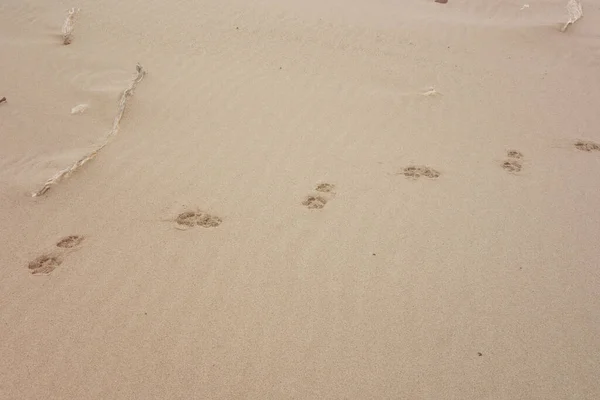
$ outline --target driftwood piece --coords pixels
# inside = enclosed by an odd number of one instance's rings
[[[74,28],[75,18],[80,9],[72,8],[68,12],[68,14],[64,22],[62,29],[62,37],[64,45],[69,45],[72,41],[72,35]]]
[[[78,160],[70,166],[57,172],[56,174],[46,181],[44,185],[36,192],[32,194],[32,197],[37,197],[46,193],[50,188],[71,175],[77,170],[88,162],[95,158],[101,149],[103,149],[118,132],[119,130],[119,125],[124,113],[127,101],[133,95],[135,87],[144,77],[146,72],[140,64],[137,64],[136,68],[137,74],[128,87],[123,92],[120,98],[117,113],[114,119],[112,127],[102,142],[97,145],[95,149]]]

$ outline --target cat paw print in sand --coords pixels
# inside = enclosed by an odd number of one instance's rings
[[[516,150],[508,150],[507,153],[507,159],[503,161],[501,165],[504,170],[510,173],[516,173],[520,172],[524,168],[522,163],[523,159],[523,154]]]
[[[408,166],[403,169],[399,174],[411,179],[415,180],[424,177],[430,179],[436,179],[440,177],[441,173],[433,168],[423,165],[411,165],[413,166]]]
[[[591,152],[594,151],[600,151],[600,145],[594,142],[590,141],[589,141],[580,140],[574,143],[575,148],[581,151]]]
[[[314,190],[319,193],[308,195],[302,203],[306,208],[313,210],[322,209],[334,196],[335,185],[328,183],[321,183],[316,186]]]
[[[81,245],[85,238],[83,235],[69,235],[59,240],[55,245],[61,250],[53,250],[38,257],[29,263],[27,267],[32,275],[48,275],[51,273],[62,264],[65,257],[69,252],[74,250]]]
[[[73,248],[78,246],[83,242],[84,238],[83,236],[77,235],[71,235],[62,239],[58,242],[56,244],[57,247],[62,248]]]
[[[38,257],[32,261],[28,265],[28,269],[32,275],[47,275],[54,271],[58,267],[62,264],[62,258],[57,254],[45,254]]]
[[[320,209],[324,208],[328,201],[329,200],[321,196],[307,196],[305,200],[301,203],[309,209]]]

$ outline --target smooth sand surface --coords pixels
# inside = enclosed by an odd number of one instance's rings
[[[7,97],[0,110],[0,399],[600,399],[600,151],[580,151],[573,145],[578,139],[600,142],[600,0],[584,0],[584,17],[562,34],[566,0],[526,1],[408,0],[282,0],[82,1],[3,0],[0,4],[0,97]],[[48,178],[92,150],[110,130],[120,94],[131,81],[138,61],[149,72],[129,100],[119,133],[99,156],[39,198],[30,197]],[[71,45],[62,45],[61,28],[69,7],[80,7]],[[82,114],[70,114],[80,104],[90,105]]]

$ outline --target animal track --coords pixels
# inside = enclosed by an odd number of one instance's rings
[[[196,226],[201,226],[206,228],[219,226],[222,222],[222,219],[220,218],[201,211],[187,211],[178,215],[175,221],[178,225],[189,228]]]
[[[301,204],[305,206],[309,209],[320,209],[324,208],[327,203],[335,196],[335,185],[328,183],[321,183],[316,185],[314,189],[317,193],[309,194]]]
[[[322,209],[327,204],[328,200],[322,196],[307,196],[307,198],[301,203],[309,209]]]
[[[327,183],[321,183],[316,186],[315,190],[319,192],[326,193],[331,193],[335,189],[335,185]]]
[[[507,150],[507,157],[508,159],[504,161],[501,165],[503,169],[510,173],[517,173],[521,171],[523,167],[522,162],[523,157],[524,157],[522,153],[516,150]]]
[[[408,178],[413,179],[417,179],[422,176],[426,177],[430,179],[436,179],[441,175],[440,172],[427,166],[420,165],[422,166],[409,166],[404,168],[401,174]]]
[[[59,266],[62,264],[65,255],[76,250],[73,249],[80,245],[86,237],[79,235],[69,235],[59,240],[55,246],[62,250],[51,251],[36,258],[28,264],[28,268],[32,275],[47,275],[54,271]]]
[[[595,151],[600,151],[600,145],[594,142],[588,141],[579,140],[573,145],[579,150],[588,152]]]
[[[65,237],[58,242],[57,242],[56,246],[60,248],[72,248],[76,247],[80,245],[84,239],[84,237],[79,235],[72,235]]]
[[[507,160],[502,163],[502,168],[511,173],[516,173],[521,171],[522,169],[522,164],[516,160]]]
[[[28,268],[32,275],[47,275],[54,271],[57,267],[61,265],[62,259],[59,255],[53,254],[46,254],[36,258],[28,264]]]
[[[510,150],[508,151],[507,152],[507,157],[514,159],[521,159],[523,158],[523,154],[520,152],[516,150]]]

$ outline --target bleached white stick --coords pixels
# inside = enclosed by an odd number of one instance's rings
[[[63,44],[66,45],[70,44],[72,41],[72,33],[74,29],[75,18],[80,9],[72,8],[69,11],[62,28],[62,32]]]
[[[96,157],[100,150],[102,150],[118,132],[119,128],[119,125],[124,113],[127,101],[132,95],[136,86],[144,77],[146,72],[140,64],[137,64],[136,68],[137,74],[128,87],[122,94],[119,103],[118,109],[111,129],[100,144],[95,149],[78,160],[70,166],[64,169],[59,171],[49,179],[46,182],[38,191],[32,194],[32,197],[37,197],[44,194],[54,185],[67,178],[78,169],[91,160]]]

